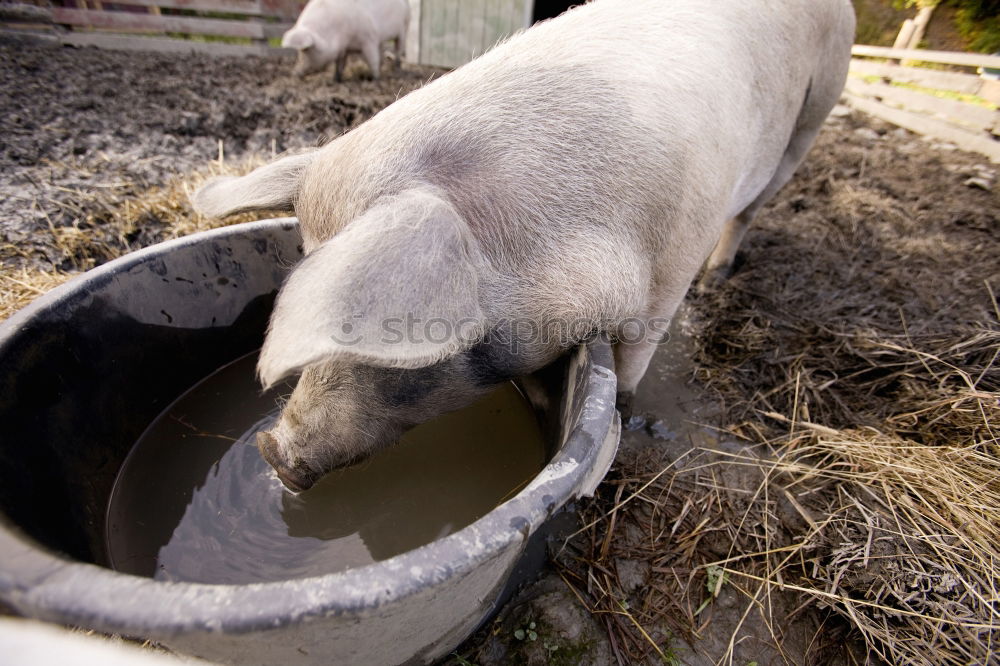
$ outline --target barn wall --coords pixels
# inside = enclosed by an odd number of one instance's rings
[[[404,58],[407,62],[420,63],[420,30],[421,0],[408,0],[410,6],[411,12],[410,22],[406,36],[406,46]]]
[[[419,46],[410,52],[418,54],[414,59],[419,63],[447,67],[457,67],[483,53],[503,38],[531,24],[534,5],[533,0],[419,0],[419,20],[414,21],[419,27]]]

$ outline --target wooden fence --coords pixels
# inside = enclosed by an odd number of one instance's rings
[[[268,40],[280,37],[296,19],[306,0],[87,0],[55,0],[57,7],[32,7],[30,3],[49,5],[47,0],[20,0],[14,5],[0,0],[0,24],[15,22],[64,27],[58,37],[63,43],[114,48],[178,51],[191,50],[219,53],[281,53],[276,49],[268,49]],[[490,49],[498,41],[531,24],[534,0],[409,0],[412,14],[407,50],[407,60],[443,67],[457,67]],[[163,36],[182,37],[164,40]]]
[[[925,136],[955,144],[960,148],[981,153],[994,162],[1000,162],[1000,112],[996,109],[1000,101],[1000,81],[976,74],[978,68],[1000,68],[1000,57],[965,53],[894,49],[859,45],[854,47],[850,73],[844,95],[853,107]],[[949,70],[912,66],[919,62],[951,66]]]
[[[99,0],[65,0],[62,6],[44,8],[44,23],[65,28],[58,36],[62,43],[124,49],[142,49],[166,51],[199,51],[222,54],[254,53],[261,54],[281,53],[278,49],[268,48],[268,41],[280,37],[293,24],[306,0],[121,0],[114,2]],[[159,38],[138,35],[155,35]]]
[[[458,67],[488,50],[500,40],[531,25],[534,2],[530,0],[419,0],[419,55],[417,59],[419,63],[447,67]]]
[[[0,2],[0,23],[11,20],[55,24],[68,29],[57,36],[63,43],[110,48],[273,54],[284,51],[268,47],[268,41],[279,37],[291,26],[306,0],[120,0],[112,3],[101,0],[61,0],[63,7],[32,7],[26,3],[47,4],[47,0],[23,0],[19,6]],[[980,153],[1000,164],[1000,81],[977,75],[976,68],[1000,68],[1000,56],[876,47],[858,45],[854,47],[850,73],[844,94],[854,107],[912,131]],[[488,50],[496,41],[530,24],[533,0],[410,0],[414,10],[408,56],[422,63],[455,67]],[[916,62],[948,65],[949,70],[911,66]],[[189,38],[164,40],[164,35]]]

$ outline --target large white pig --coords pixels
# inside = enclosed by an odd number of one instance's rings
[[[301,377],[273,430],[258,438],[262,452],[290,489],[306,489],[329,470],[358,460],[392,443],[406,428],[474,401],[500,382],[529,373],[551,362],[577,340],[599,330],[618,337],[615,354],[621,401],[626,403],[642,377],[662,332],[706,258],[709,272],[725,271],[754,213],[792,176],[841,91],[848,67],[855,18],[849,0],[670,0],[596,0],[511,38],[482,57],[399,100],[364,124],[314,152],[285,157],[243,177],[215,180],[195,195],[196,208],[215,217],[252,209],[295,208],[308,255],[292,272],[278,297],[257,370],[265,386],[299,372]]]
[[[359,52],[368,64],[374,79],[379,77],[383,42],[394,39],[395,65],[397,69],[401,61],[410,18],[409,0],[309,0],[292,28],[285,33],[282,40],[282,47],[298,49],[298,59],[293,73],[300,77],[323,70],[334,62],[336,79],[341,82],[348,53]]]

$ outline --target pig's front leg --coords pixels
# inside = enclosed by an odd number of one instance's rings
[[[614,347],[615,369],[618,380],[616,407],[620,413],[623,425],[628,430],[634,430],[644,427],[646,419],[641,415],[635,413],[634,408],[635,393],[639,382],[645,374],[653,354],[657,347],[657,343],[649,340],[644,340],[640,342],[617,342]]]
[[[669,324],[680,304],[691,281],[689,276],[686,282],[678,282],[662,290],[654,301],[658,305],[648,310],[643,317],[631,320],[615,333],[617,341],[613,348],[617,381],[617,392],[616,407],[620,413],[624,427],[630,431],[644,427],[647,419],[644,415],[635,413],[634,398],[638,385],[645,374],[652,358],[659,345],[667,339]]]
[[[309,57],[305,50],[299,50],[297,54],[297,60],[292,72],[294,76],[302,80],[310,70],[311,64]]]

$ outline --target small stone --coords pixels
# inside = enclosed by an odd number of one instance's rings
[[[625,420],[622,425],[623,429],[630,432],[643,429],[647,423],[646,419],[640,415],[633,415]]]
[[[647,430],[650,436],[659,440],[669,441],[675,438],[675,433],[664,424],[663,420],[657,420],[647,425]]]
[[[869,141],[879,141],[882,137],[878,132],[870,128],[862,127],[854,130],[854,134],[860,138]]]
[[[968,187],[977,188],[988,191],[992,189],[993,182],[991,180],[981,177],[972,177],[965,180],[963,184]]]

